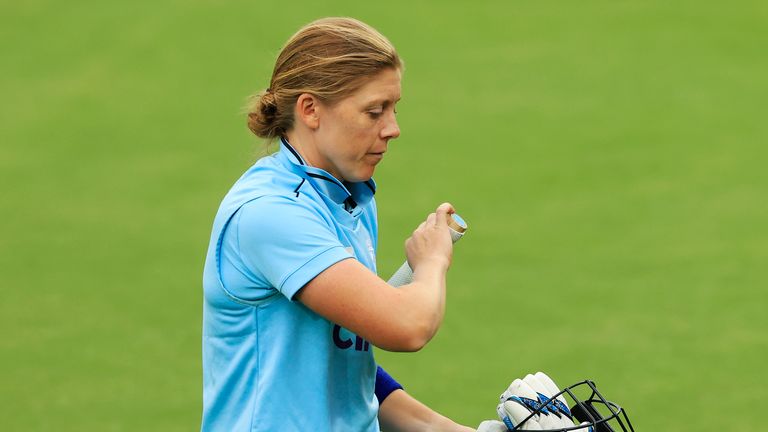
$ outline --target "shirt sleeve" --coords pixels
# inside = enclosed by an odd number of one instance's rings
[[[267,196],[250,201],[241,207],[237,235],[238,246],[243,263],[256,275],[265,280],[290,300],[305,285],[321,272],[339,261],[354,257],[344,247],[333,228],[318,211],[307,204],[284,197],[275,197]]]

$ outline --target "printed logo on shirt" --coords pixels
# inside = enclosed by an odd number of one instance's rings
[[[339,348],[345,350],[350,349],[354,346],[354,350],[367,352],[370,348],[370,343],[364,339],[344,329],[338,325],[334,325],[333,332],[333,340],[335,345]],[[342,335],[342,329],[347,335]],[[354,343],[352,338],[351,336],[354,336]]]

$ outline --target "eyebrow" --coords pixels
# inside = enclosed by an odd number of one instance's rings
[[[402,99],[400,98],[399,98],[393,101],[392,99],[382,98],[378,98],[380,99],[375,99],[367,104],[367,106],[371,107],[380,105],[385,106],[386,106],[392,103],[396,104],[397,103]]]

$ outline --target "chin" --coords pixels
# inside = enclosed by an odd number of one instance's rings
[[[349,179],[346,179],[347,182],[353,183],[364,182],[369,180],[374,176],[370,175],[367,175],[369,176],[359,176],[353,177]]]
[[[373,176],[373,170],[368,171],[352,173],[350,176],[345,176],[345,180],[348,182],[364,182],[371,179]]]

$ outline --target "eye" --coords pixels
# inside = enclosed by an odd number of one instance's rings
[[[374,111],[368,111],[367,114],[373,119],[378,119],[383,113],[383,111],[376,110]]]

